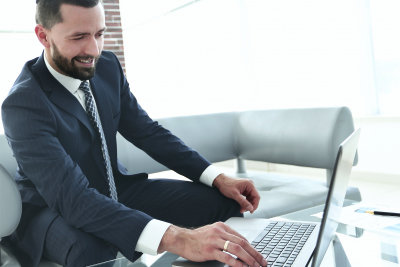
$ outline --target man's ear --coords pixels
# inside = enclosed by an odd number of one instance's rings
[[[35,32],[38,39],[42,44],[45,48],[49,48],[50,47],[50,43],[48,39],[48,30],[43,27],[42,25],[38,24],[35,28]]]

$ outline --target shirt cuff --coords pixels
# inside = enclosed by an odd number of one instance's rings
[[[200,176],[200,182],[201,182],[211,187],[212,187],[214,181],[217,176],[223,173],[222,171],[221,171],[216,167],[212,165],[209,165]]]
[[[146,225],[140,236],[136,245],[135,251],[140,252],[147,254],[153,255],[157,255],[158,248],[160,244],[162,238],[168,228],[171,224],[159,220],[153,219]]]

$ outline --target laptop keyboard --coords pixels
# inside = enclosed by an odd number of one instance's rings
[[[274,221],[269,223],[267,227],[253,240],[251,244],[257,251],[261,253],[268,262],[268,266],[277,266],[281,267],[292,266],[292,265],[306,241],[311,234],[316,225],[311,223],[288,222],[280,221]]]

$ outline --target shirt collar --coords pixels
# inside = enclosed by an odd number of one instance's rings
[[[57,81],[61,83],[65,88],[73,94],[75,94],[79,87],[82,81],[80,79],[76,79],[65,75],[58,72],[51,66],[46,57],[46,55],[45,54],[44,59],[45,63],[49,71],[54,77]]]

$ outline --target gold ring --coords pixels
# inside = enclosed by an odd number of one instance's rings
[[[227,251],[228,246],[230,242],[230,241],[227,240],[224,245],[223,251]]]

